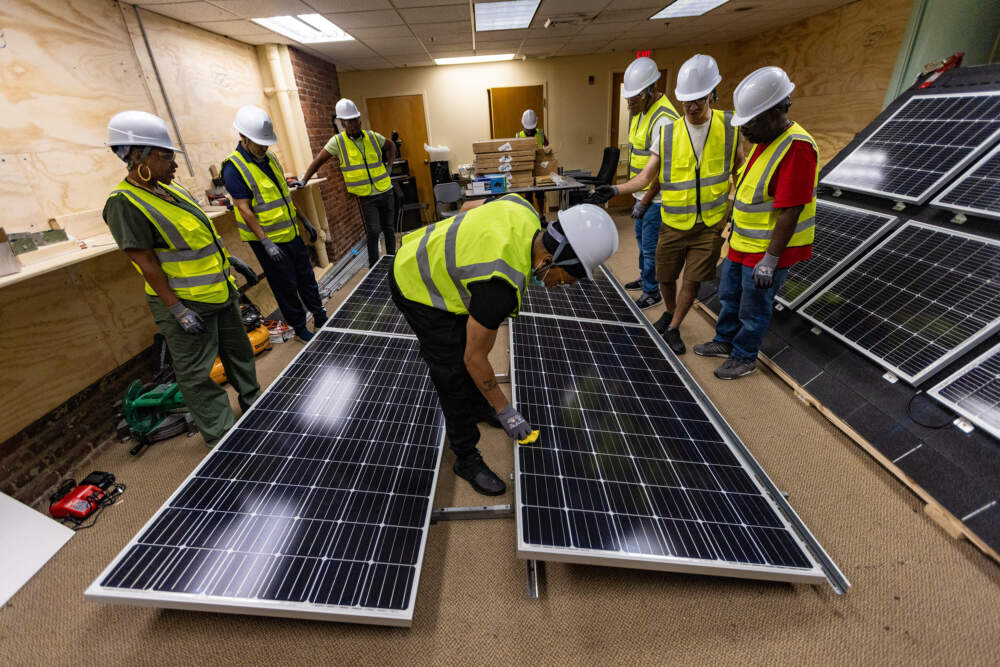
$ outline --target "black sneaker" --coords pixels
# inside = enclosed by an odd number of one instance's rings
[[[725,380],[731,380],[751,374],[757,370],[756,360],[746,360],[730,357],[720,366],[713,372],[717,378]]]
[[[715,357],[728,358],[732,350],[732,344],[722,343],[713,340],[705,343],[695,345],[693,349],[696,355],[704,357]]]
[[[664,312],[659,319],[654,322],[653,325],[657,332],[664,335],[673,317],[673,312]]]
[[[634,303],[641,309],[646,309],[654,306],[658,304],[662,301],[662,297],[658,294],[645,293]]]
[[[506,485],[485,463],[482,458],[478,453],[463,459],[457,459],[453,468],[454,472],[460,477],[468,481],[477,493],[489,496],[495,496],[502,495],[506,490]]]
[[[664,339],[670,348],[675,354],[680,355],[686,353],[686,347],[679,333],[679,329],[670,327],[663,334]]]
[[[637,280],[639,279],[627,283],[624,285],[625,289],[631,291],[638,291],[642,289],[642,285],[641,280]]]

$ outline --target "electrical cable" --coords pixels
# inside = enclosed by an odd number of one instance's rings
[[[945,421],[939,425],[935,424],[929,424],[921,421],[914,416],[913,411],[913,403],[918,396],[925,395],[922,390],[918,390],[909,400],[906,408],[907,416],[916,424],[923,427],[936,430],[944,428],[952,424],[953,418],[948,416]]]

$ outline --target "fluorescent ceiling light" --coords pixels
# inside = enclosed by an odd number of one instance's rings
[[[354,40],[354,38],[329,20],[319,14],[305,14],[296,16],[280,16],[250,19],[255,23],[295,41],[305,44],[346,41]]]
[[[677,0],[650,18],[649,20],[655,20],[671,18],[698,16],[702,15],[729,1],[727,0]]]
[[[541,0],[511,0],[510,1],[483,3],[475,3],[475,31],[487,31],[528,28]]]
[[[444,58],[435,58],[436,65],[443,65],[464,64],[503,61],[513,60],[515,54],[511,53],[507,54],[486,55],[462,57]]]

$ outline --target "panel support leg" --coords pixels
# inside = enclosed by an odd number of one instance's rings
[[[542,561],[530,560],[526,560],[526,597],[530,599],[538,599],[542,579],[544,578],[544,566]]]

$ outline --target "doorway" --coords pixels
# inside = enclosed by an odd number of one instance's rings
[[[431,184],[428,156],[423,145],[428,142],[427,126],[422,94],[371,98],[367,98],[366,103],[371,129],[381,134],[389,141],[394,130],[398,132],[401,142],[400,158],[408,160],[410,173],[416,181],[419,200],[431,205],[420,213],[424,222],[430,222],[430,211],[435,201]]]
[[[491,138],[503,138],[514,137],[518,131],[523,129],[521,119],[523,112],[527,109],[531,109],[536,112],[538,119],[538,127],[545,129],[544,122],[544,85],[539,85],[526,86],[506,87],[491,88],[487,89],[490,117]]]

